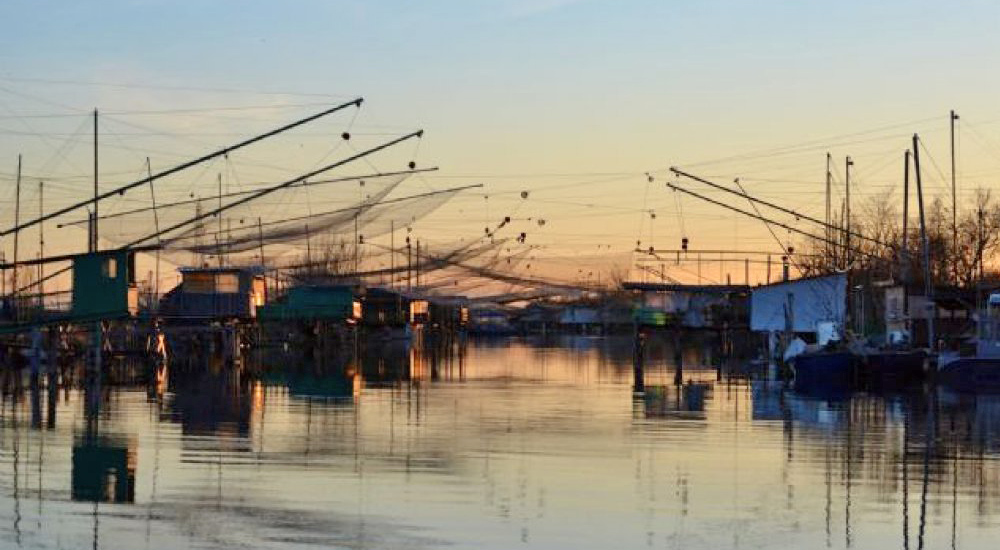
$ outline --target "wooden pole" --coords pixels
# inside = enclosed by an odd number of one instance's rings
[[[98,224],[99,186],[98,182],[99,178],[98,149],[98,110],[95,109],[93,115],[93,164],[94,168],[93,181],[93,189],[94,193],[93,206],[92,238],[92,252],[98,252],[98,235],[99,237]],[[43,221],[44,216],[39,216],[39,224]]]
[[[833,237],[831,229],[832,216],[831,201],[832,173],[831,167],[832,159],[832,155],[828,152],[826,156],[826,174],[825,197],[825,213],[826,233],[827,243],[824,248],[827,250],[827,262],[829,259],[831,248],[829,244]]]
[[[13,255],[13,284],[12,288],[13,304],[15,311],[15,319],[17,319],[17,305],[18,273],[19,230],[14,232]],[[15,203],[15,226],[19,224],[20,204],[21,174],[22,170],[22,157],[19,153],[16,178]]]
[[[925,215],[922,187],[922,181],[919,160],[919,135],[913,134],[913,157],[917,191],[921,238],[923,251],[925,299],[927,303],[927,317],[928,345],[931,350],[935,349],[935,341],[934,322],[936,314],[936,307],[933,301],[933,283],[931,279],[929,244],[926,232]]]
[[[850,189],[850,168],[854,165],[849,155],[845,162],[845,183],[846,193],[845,198],[846,202],[845,249],[845,255],[846,263],[845,268],[849,268],[852,259],[851,254],[851,246],[850,242],[851,236],[851,212]]]
[[[217,174],[218,196],[217,198],[218,202],[218,234],[216,241],[218,244],[223,234],[223,227],[222,206],[223,206],[222,199],[223,190],[222,187],[222,176],[221,172]],[[217,251],[220,268],[223,264],[223,259],[222,246],[217,246]]]
[[[901,280],[904,289],[903,296],[903,312],[907,327],[909,329],[909,292],[908,288],[910,279],[909,250],[908,246],[909,200],[909,181],[910,159],[911,152],[907,150],[904,155],[904,184],[902,236],[903,235],[900,257],[901,264],[900,269]]]
[[[259,249],[260,261],[264,276],[265,302],[267,298],[267,280],[263,238],[262,227],[262,222],[260,217],[258,217],[258,229]]]
[[[958,254],[959,250],[957,224],[957,196],[956,173],[955,138],[955,123],[960,117],[951,109],[949,118],[950,120],[950,140],[951,162],[952,212],[953,248],[952,268],[954,284],[958,285]]]
[[[38,263],[38,287],[39,303],[40,309],[44,311],[44,263]],[[44,258],[44,222],[39,225],[39,259]],[[39,180],[39,216],[43,215],[44,211],[44,182]]]
[[[159,232],[158,212],[156,203],[154,183],[152,177],[150,157],[147,157],[147,174],[150,180],[150,188],[155,230]],[[158,300],[159,296],[158,288],[160,277],[160,249],[157,247],[155,254],[155,272],[154,295]],[[162,242],[158,237],[157,243],[158,245]]]

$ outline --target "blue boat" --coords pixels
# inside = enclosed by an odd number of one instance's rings
[[[1000,392],[1000,358],[962,357],[949,362],[938,370],[938,382],[954,390],[965,393],[978,392]]]
[[[808,352],[797,355],[789,360],[794,372],[794,387],[797,392],[817,395],[838,394],[848,392],[854,387],[858,373],[859,357],[848,350],[840,350],[830,351],[824,351]]]
[[[924,349],[897,349],[867,351],[863,353],[860,378],[870,386],[877,389],[885,389],[902,388],[919,384],[926,376],[926,365],[929,355]]]
[[[967,357],[942,355],[939,359],[937,379],[940,384],[961,392],[1000,392],[1000,293],[993,293],[988,298],[985,311],[981,312],[977,320],[978,337],[975,356]]]

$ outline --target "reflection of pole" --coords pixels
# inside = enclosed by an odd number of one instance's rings
[[[927,499],[929,484],[929,478],[930,462],[932,447],[935,437],[936,409],[935,394],[930,394],[929,399],[926,424],[925,429],[925,441],[920,510],[918,537],[918,548],[921,550],[924,548],[924,538],[926,526],[926,517]]]
[[[908,487],[908,450],[909,428],[909,421],[908,419],[903,422],[903,452],[902,468],[903,496],[902,500],[903,508],[903,532],[904,550],[909,550],[909,513],[908,504],[909,500]]]
[[[673,332],[673,347],[675,370],[674,384],[678,386],[682,384],[683,378],[683,360],[682,341],[680,333],[680,327],[676,326]]]
[[[851,532],[850,528],[851,510],[851,480],[852,468],[851,458],[853,433],[851,404],[849,400],[846,405],[847,417],[847,430],[845,460],[845,541],[847,549],[851,547]]]
[[[633,370],[634,380],[633,389],[634,395],[640,395],[644,394],[644,346],[645,348],[644,336],[641,331],[637,322],[634,327]]]
[[[14,520],[13,527],[18,548],[22,545],[20,523],[21,519],[19,486],[20,436],[18,427],[19,423],[17,416],[17,404],[16,400],[12,400],[12,415],[14,430],[13,457],[13,489],[14,511]]]
[[[957,493],[959,449],[956,444],[953,456],[953,489],[952,496],[951,545],[952,548],[957,548],[956,542],[957,534]]]
[[[825,471],[826,493],[825,516],[826,547],[831,547],[831,531],[832,508],[832,485],[831,454],[829,446],[826,447],[826,467]]]

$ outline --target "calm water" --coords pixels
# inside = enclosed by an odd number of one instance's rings
[[[825,548],[993,548],[1000,534],[1000,397],[918,393],[893,396],[858,395],[838,402],[796,395],[775,384],[718,379],[715,370],[695,365],[712,359],[700,349],[689,349],[683,387],[673,387],[672,369],[654,355],[645,399],[633,400],[629,343],[577,338],[543,345],[517,341],[469,345],[461,354],[436,356],[387,345],[366,354],[362,361],[290,354],[237,373],[202,364],[199,374],[182,374],[175,365],[159,382],[118,384],[107,378],[98,391],[77,382],[5,395],[0,434],[0,547],[49,548]]]

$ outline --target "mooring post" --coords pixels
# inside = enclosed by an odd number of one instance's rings
[[[634,337],[633,370],[634,378],[633,391],[634,395],[644,395],[644,357],[645,337],[639,327],[637,322],[634,329]]]
[[[683,355],[681,347],[681,339],[680,328],[676,327],[673,332],[673,349],[675,369],[674,384],[678,386],[683,383]]]

